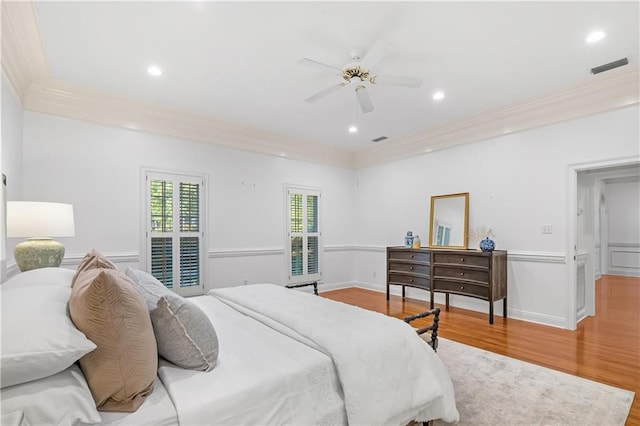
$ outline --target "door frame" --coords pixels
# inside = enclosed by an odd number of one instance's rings
[[[577,257],[576,249],[577,241],[577,178],[578,172],[623,166],[632,166],[640,164],[640,158],[637,156],[628,156],[598,161],[569,164],[567,168],[567,194],[566,201],[567,205],[566,212],[566,241],[565,260],[567,283],[567,298],[568,302],[566,320],[566,328],[574,331],[577,327],[577,275],[576,271]]]

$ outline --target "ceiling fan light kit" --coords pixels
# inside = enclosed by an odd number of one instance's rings
[[[373,85],[378,84],[416,88],[422,84],[422,79],[418,77],[414,77],[387,75],[378,75],[374,74],[370,71],[371,67],[375,67],[386,55],[389,50],[388,46],[381,42],[376,42],[368,52],[364,55],[362,49],[352,49],[350,52],[352,62],[346,65],[342,68],[335,67],[309,58],[304,58],[298,61],[298,63],[312,66],[319,69],[325,70],[338,71],[337,75],[342,78],[343,81],[333,86],[331,86],[305,99],[306,103],[313,103],[345,86],[349,85],[353,81],[358,83],[355,90],[357,100],[363,113],[368,113],[373,111],[374,107],[367,87],[364,83]]]

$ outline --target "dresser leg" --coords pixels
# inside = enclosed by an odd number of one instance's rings
[[[503,300],[503,318],[507,318],[507,299],[506,296]]]
[[[445,295],[446,307],[447,312],[449,309],[449,301],[450,295],[451,294],[447,293]]]
[[[405,298],[405,286],[402,286],[402,298]]]
[[[386,289],[386,300],[389,301],[389,292],[390,294],[389,287],[390,287],[389,284],[387,284]]]
[[[492,324],[494,323],[494,302],[490,301],[489,312],[489,323]]]

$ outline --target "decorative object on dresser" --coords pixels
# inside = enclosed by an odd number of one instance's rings
[[[481,250],[480,246],[480,242],[486,239],[493,239],[495,236],[493,230],[485,225],[482,225],[469,229],[468,238],[468,248],[470,249]]]
[[[412,246],[414,237],[413,236],[412,231],[407,231],[406,235],[404,239],[404,246],[408,248],[411,248]]]
[[[495,242],[489,238],[488,237],[484,239],[478,244],[482,252],[490,252],[494,250],[495,248]]]
[[[507,316],[507,252],[503,250],[496,250],[489,252],[485,252],[474,250],[454,250],[430,248],[410,249],[402,247],[387,247],[387,283],[386,296],[389,301],[390,285],[402,285],[402,297],[405,298],[405,287],[412,287],[430,291],[430,308],[434,309],[434,294],[438,292],[445,293],[446,308],[448,309],[450,294],[467,296],[489,301],[489,323],[493,324],[494,307],[493,302],[503,299],[503,318]]]
[[[19,268],[23,272],[34,269],[46,267],[59,267],[63,258],[65,251],[64,245],[52,239],[52,237],[69,237],[75,235],[73,206],[69,204],[42,202],[18,201],[9,201],[7,205],[7,237],[29,237],[14,247],[14,257]]]
[[[431,198],[429,233],[429,237],[428,246],[438,248],[467,249],[468,232],[469,192],[461,193],[433,196]]]

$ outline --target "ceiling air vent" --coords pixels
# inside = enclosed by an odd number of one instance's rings
[[[628,64],[628,58],[623,58],[618,60],[596,67],[591,69],[591,73],[595,75],[596,74],[610,70],[619,67],[623,66]]]
[[[380,136],[380,137],[373,139],[372,138],[372,142],[378,142],[388,139],[388,137],[384,136]]]

